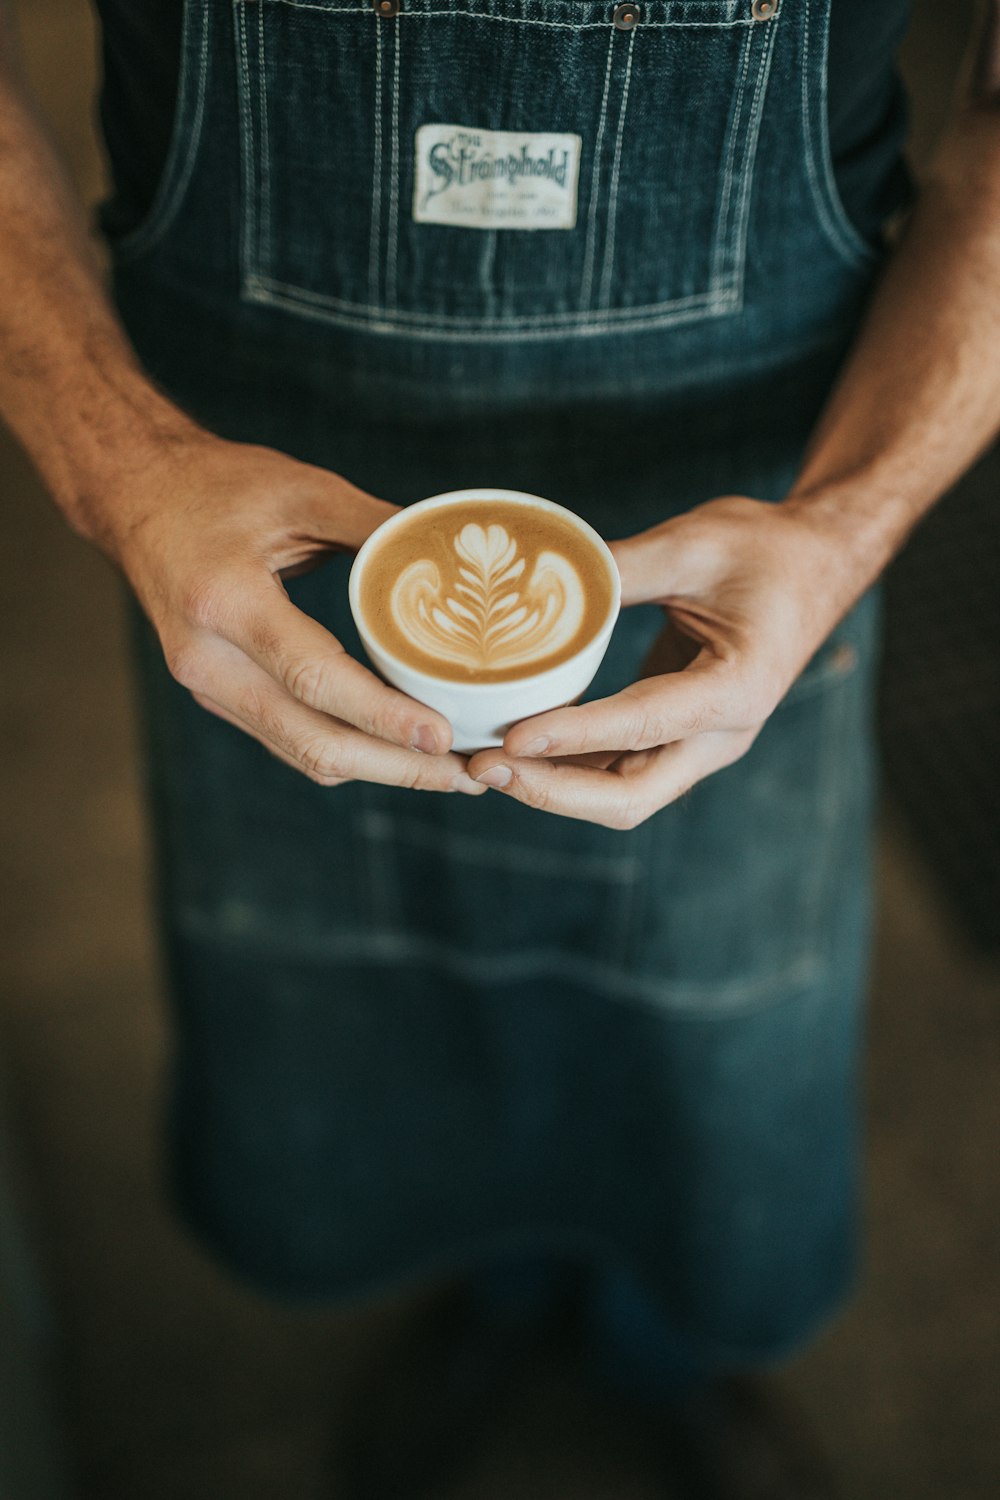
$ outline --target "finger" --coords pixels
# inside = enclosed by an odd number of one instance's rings
[[[303,768],[294,758],[272,741],[266,738],[253,726],[238,717],[202,693],[195,692],[191,695],[199,705],[214,716],[247,734],[258,742],[274,757],[295,770],[301,772]],[[325,777],[315,776],[314,780],[327,787],[335,787],[344,783],[346,778],[329,776]]]
[[[278,581],[269,575],[265,583],[254,588],[251,605],[237,616],[205,622],[238,647],[301,704],[351,723],[368,736],[433,755],[449,751],[453,730],[444,716],[382,682],[374,673],[350,656],[332,634],[292,604]]]
[[[470,758],[468,774],[537,809],[622,830],[632,829],[654,813],[678,799],[708,775],[733,763],[745,753],[755,738],[756,730],[707,735],[651,750],[624,754],[604,769],[588,763],[540,760],[515,760],[496,750],[484,751]],[[510,779],[502,786],[489,775],[500,768],[510,771]]]
[[[290,698],[264,671],[243,658],[227,670],[222,689],[198,692],[196,700],[252,735],[312,779],[324,785],[334,785],[350,779],[431,791],[459,791],[479,796],[486,788],[469,779],[463,758],[453,754],[429,755],[391,745]]]
[[[668,744],[707,732],[747,727],[738,722],[738,704],[732,689],[730,668],[710,653],[702,650],[695,662],[683,671],[637,681],[615,695],[577,707],[560,708],[519,722],[506,735],[503,748],[512,756],[563,756],[610,750],[641,750]]]
[[[481,751],[469,760],[469,774],[527,805],[554,814],[584,820],[615,829],[631,829],[693,785],[706,771],[706,748],[702,741],[688,740],[647,752],[622,756],[606,769],[591,765],[561,761],[514,759],[497,750]],[[502,767],[511,773],[505,785],[490,776]]]

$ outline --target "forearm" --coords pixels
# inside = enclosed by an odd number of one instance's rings
[[[816,430],[787,506],[831,528],[860,592],[887,564],[918,520],[992,441],[1000,428],[1000,110],[981,104],[967,107],[954,124],[933,161],[907,229],[887,267],[857,341]]]
[[[0,2],[0,281],[0,413],[27,449],[67,519],[86,536],[107,544],[103,499],[111,488],[127,495],[129,472],[140,473],[152,450],[193,425],[158,392],[143,373],[109,305],[71,187],[32,109],[19,79]]]

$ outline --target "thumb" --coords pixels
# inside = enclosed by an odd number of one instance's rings
[[[775,512],[773,506],[741,496],[724,496],[698,505],[647,530],[610,544],[622,579],[622,604],[694,600],[718,583],[737,544],[745,546],[758,536],[762,512]]]
[[[674,594],[683,594],[690,587],[692,570],[690,554],[683,528],[677,529],[671,520],[651,529],[609,544],[620,574],[623,607],[650,602],[659,602]]]
[[[316,464],[291,460],[275,453],[273,458],[282,460],[281,466],[264,475],[281,499],[278,511],[279,517],[291,519],[297,529],[307,534],[306,539],[311,542],[325,544],[331,550],[356,552],[371,533],[397,513],[400,507],[361,488],[339,473]]]
[[[339,550],[356,552],[375,530],[399,511],[400,506],[376,497],[352,484],[338,475],[328,473],[323,491],[318,497],[319,505],[315,520],[318,529],[324,529],[331,538],[335,536]]]
[[[285,537],[276,558],[278,565],[274,570],[282,581],[290,580],[317,569],[337,554],[356,554],[362,545],[377,528],[397,513],[400,507],[374,497],[333,473],[323,472],[321,482],[311,486],[302,515],[290,535]]]

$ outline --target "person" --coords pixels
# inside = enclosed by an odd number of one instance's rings
[[[877,578],[917,520],[993,438],[1000,423],[1000,56],[994,7],[963,99],[891,254],[884,226],[906,205],[902,110],[892,61],[907,7],[845,0],[337,0],[129,5],[105,0],[103,121],[116,187],[101,219],[113,260],[113,310],[67,187],[5,49],[0,115],[0,406],[74,528],[113,559],[134,593],[162,929],[174,1003],[173,1172],[177,1203],[205,1242],[232,1270],[277,1297],[342,1298],[449,1278],[542,1319],[573,1267],[607,1378],[642,1391],[680,1447],[699,1425],[670,1421],[706,1393],[710,1441],[684,1450],[685,1494],[815,1494],[804,1477],[724,1463],[730,1377],[774,1363],[809,1340],[850,1290],[857,1256],[857,1075],[866,950]],[[514,726],[501,749],[454,755],[447,723],[367,670],[345,603],[349,557],[396,504],[484,482],[551,496],[612,537],[627,607],[588,699]]]

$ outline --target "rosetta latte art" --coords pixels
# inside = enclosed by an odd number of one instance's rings
[[[580,628],[585,608],[584,590],[578,571],[568,559],[553,550],[540,551],[527,578],[527,560],[519,554],[517,543],[503,525],[469,523],[454,538],[455,564],[453,576],[443,577],[438,565],[431,558],[414,561],[400,574],[391,592],[390,608],[396,624],[413,645],[433,657],[479,671],[508,669],[543,661],[572,640]]]

